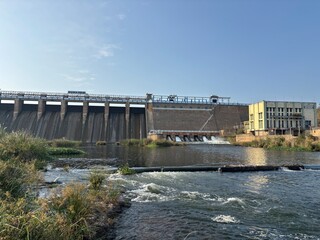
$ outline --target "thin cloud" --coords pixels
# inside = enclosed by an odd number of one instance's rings
[[[62,74],[62,75],[66,81],[70,82],[76,85],[77,86],[85,86],[92,85],[92,83],[91,82],[95,80],[94,74],[91,73],[87,70],[79,70],[74,74]]]
[[[122,14],[119,14],[117,15],[118,19],[122,21],[122,20],[126,19],[126,15],[121,13]]]
[[[96,54],[95,57],[99,59],[104,58],[113,57],[114,55],[114,51],[115,49],[119,49],[119,47],[117,45],[113,44],[109,44],[107,45],[106,45],[100,48]]]

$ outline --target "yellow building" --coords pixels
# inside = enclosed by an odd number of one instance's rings
[[[305,130],[309,130],[317,126],[317,114],[316,103],[312,102],[294,102],[272,101],[262,101],[257,103],[249,105],[249,130],[257,135],[272,134],[294,134],[301,131]]]

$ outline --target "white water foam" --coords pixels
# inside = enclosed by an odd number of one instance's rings
[[[295,170],[290,170],[289,168],[285,167],[280,167],[280,170],[286,172],[299,172]]]
[[[242,206],[246,205],[245,204],[245,202],[240,198],[234,197],[230,197],[232,198],[227,198],[223,203],[223,204],[234,203],[234,202],[240,204]]]
[[[212,217],[211,220],[215,221],[213,222],[224,223],[240,223],[240,221],[236,219],[236,218],[229,215],[219,215],[215,217]]]
[[[230,144],[230,142],[225,140],[224,139],[212,136],[211,137],[211,142],[214,144]]]
[[[179,198],[189,199],[192,200],[196,200],[201,199],[207,201],[217,201],[217,198],[212,197],[210,194],[206,193],[201,193],[197,191],[181,191],[180,194]]]
[[[150,184],[144,184],[142,185],[137,189],[132,190],[128,191],[129,197],[131,197],[131,201],[138,202],[162,202],[167,201],[174,200],[175,196],[175,194],[172,194],[172,189],[152,183],[148,183]],[[168,195],[163,195],[166,194]]]

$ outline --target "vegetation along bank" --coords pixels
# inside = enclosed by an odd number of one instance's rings
[[[311,135],[302,135],[295,138],[293,138],[287,139],[281,136],[277,137],[270,137],[262,138],[248,142],[239,143],[237,142],[233,142],[234,146],[235,145],[250,147],[256,147],[273,150],[299,151],[320,151],[320,141],[318,138]]]
[[[107,236],[114,220],[118,213],[126,204],[121,198],[119,189],[111,183],[106,181],[106,174],[103,172],[91,172],[89,179],[89,184],[71,184],[64,186],[59,186],[52,190],[51,195],[44,198],[38,198],[39,187],[45,185],[41,170],[48,162],[53,160],[50,156],[50,148],[46,140],[35,138],[24,132],[7,133],[1,128],[0,136],[0,239],[8,240],[23,239],[46,239],[50,240],[67,239],[73,240],[88,239],[102,239]]]

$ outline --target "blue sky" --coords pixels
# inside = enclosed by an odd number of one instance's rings
[[[264,100],[320,101],[320,1],[270,0],[266,1],[250,0],[121,0],[85,0],[0,0],[0,89],[5,90],[64,92],[71,90],[81,90],[93,93],[131,95],[145,95],[145,93],[202,96],[218,95],[230,97],[233,102],[249,103]]]

